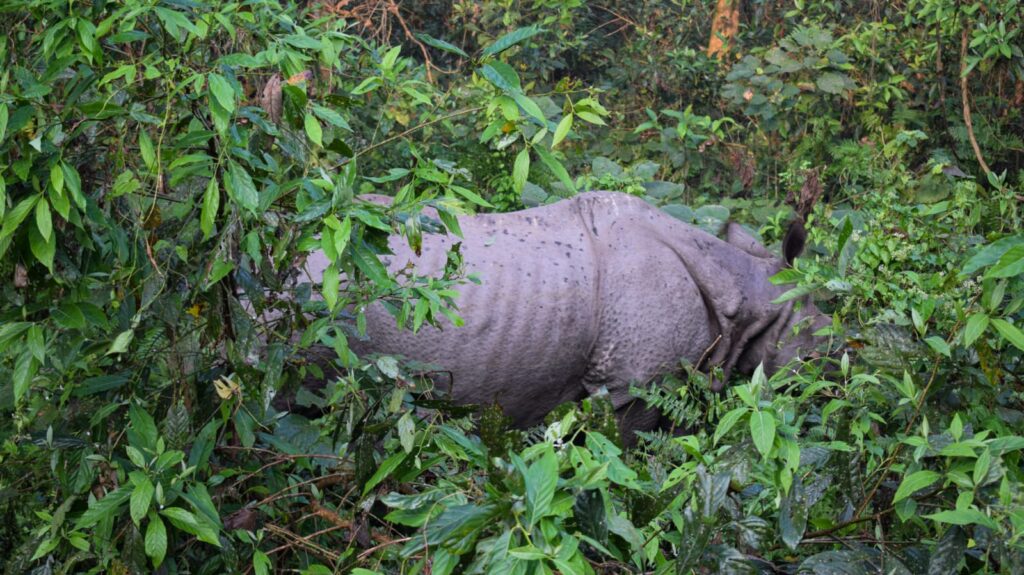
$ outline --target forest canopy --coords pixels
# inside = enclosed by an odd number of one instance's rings
[[[605,574],[620,573],[1023,573],[1024,565],[1024,8],[1018,0],[491,0],[285,2],[199,0],[5,0],[0,6],[0,540],[3,573]],[[459,256],[454,251],[442,277],[409,281],[384,267],[388,236],[399,234],[416,250],[428,233],[459,232],[459,217],[551,204],[587,190],[613,190],[641,198],[675,218],[714,234],[735,221],[777,254],[789,221],[803,220],[809,248],[773,280],[788,287],[780,302],[811,296],[833,321],[824,331],[844,349],[793,363],[773,374],[736,375],[722,393],[711,392],[712,375],[685,363],[656,382],[637,382],[633,393],[668,417],[672,425],[625,442],[604,396],[562,406],[533,429],[514,428],[498,406],[457,406],[431,385],[430,367],[390,355],[356,355],[348,345],[365,329],[367,306],[383,301],[407,330],[458,321]],[[317,249],[330,261],[321,283],[276,299],[298,261]],[[369,192],[395,198],[391,206],[358,201]]]

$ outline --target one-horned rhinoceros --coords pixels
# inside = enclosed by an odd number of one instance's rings
[[[457,306],[465,326],[424,327],[418,333],[397,329],[395,319],[379,304],[367,310],[367,342],[351,342],[354,351],[395,354],[434,364],[451,373],[451,396],[460,403],[489,404],[496,401],[518,425],[532,425],[560,403],[578,400],[605,388],[626,429],[649,429],[657,423],[656,415],[633,404],[630,383],[646,381],[678,366],[681,359],[748,373],[761,364],[770,373],[816,344],[811,333],[825,321],[808,299],[773,305],[772,301],[786,290],[767,280],[785,265],[734,224],[728,226],[724,241],[678,220],[636,197],[610,192],[588,192],[554,204],[513,213],[459,218],[464,238],[442,234],[424,235],[421,256],[417,256],[400,236],[391,238],[389,264],[392,271],[414,264],[418,275],[441,275],[449,248],[459,242],[468,274],[477,274],[482,283],[461,285]],[[307,279],[318,283],[328,260],[320,253],[312,253],[305,264]]]

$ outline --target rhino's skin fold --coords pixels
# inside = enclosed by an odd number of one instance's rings
[[[393,236],[388,244],[395,255],[384,258],[392,272],[413,263],[418,275],[441,276],[450,246],[460,242],[467,274],[477,274],[482,283],[459,285],[458,312],[465,321],[464,328],[424,326],[418,333],[397,329],[395,320],[379,303],[367,309],[367,341],[349,341],[356,354],[374,353],[397,354],[443,367],[451,372],[451,396],[458,402],[480,404],[499,403],[518,426],[535,424],[560,403],[577,400],[606,388],[626,430],[652,429],[659,415],[633,405],[630,382],[644,382],[678,366],[681,359],[748,373],[763,362],[767,374],[816,346],[811,332],[828,321],[807,298],[779,305],[770,303],[787,289],[767,281],[785,265],[736,225],[731,223],[722,240],[677,220],[638,198],[615,192],[587,192],[557,203],[513,213],[460,217],[463,239],[453,235],[423,234],[422,256],[416,256],[403,237]],[[323,253],[315,252],[308,257],[300,280],[318,283],[328,262]],[[363,196],[367,201],[390,203],[386,196]],[[803,326],[795,336],[792,328],[800,322]]]

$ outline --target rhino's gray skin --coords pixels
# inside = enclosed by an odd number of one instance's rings
[[[769,302],[785,291],[767,280],[785,265],[734,224],[726,232],[726,242],[679,221],[635,197],[611,192],[587,192],[552,205],[506,214],[463,217],[459,220],[464,237],[424,234],[421,257],[416,256],[401,237],[392,237],[389,267],[393,271],[413,262],[420,275],[441,275],[450,246],[459,241],[468,273],[476,273],[483,283],[462,285],[457,303],[465,327],[423,328],[417,334],[396,328],[395,319],[378,304],[367,311],[367,342],[350,342],[357,353],[375,352],[401,355],[441,366],[452,373],[452,397],[459,402],[481,404],[498,402],[519,426],[534,424],[561,402],[578,400],[605,387],[626,429],[650,429],[657,415],[631,405],[630,382],[644,382],[679,365],[680,358],[749,372],[762,362],[769,373],[814,345],[809,325],[793,337],[793,326],[812,315],[811,324],[824,321],[809,300],[796,312],[792,302],[777,306]],[[306,279],[318,283],[327,261],[322,253],[312,253],[306,263]],[[363,198],[387,203],[386,196]]]

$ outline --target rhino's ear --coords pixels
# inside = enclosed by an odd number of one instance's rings
[[[730,222],[726,224],[725,237],[726,242],[736,247],[753,256],[760,258],[771,258],[772,254],[766,249],[738,223],[734,222]]]
[[[801,218],[797,218],[791,223],[783,240],[782,247],[784,259],[788,265],[792,265],[793,261],[803,252],[806,242],[807,233]]]

